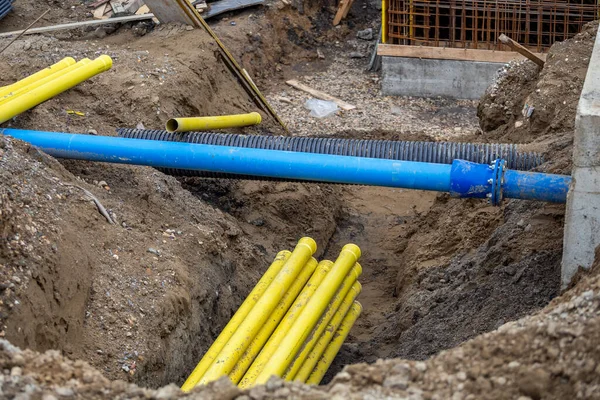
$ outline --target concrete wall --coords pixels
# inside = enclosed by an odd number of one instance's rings
[[[408,58],[383,56],[382,61],[382,92],[386,95],[394,95],[424,97],[443,97],[459,99],[479,99],[483,94],[485,90],[492,82],[497,72],[504,64],[500,63],[465,61]]]
[[[562,265],[562,284],[564,289],[579,268],[589,268],[594,260],[594,253],[596,246],[600,245],[600,35],[597,35],[595,44],[577,111],[573,159],[573,182],[568,194],[567,202]]]

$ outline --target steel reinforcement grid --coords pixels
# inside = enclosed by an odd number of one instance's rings
[[[388,43],[393,44],[497,50],[511,50],[498,43],[498,37],[503,33],[533,51],[544,52],[555,42],[570,38],[580,32],[584,24],[599,18],[600,9],[598,0],[517,1],[513,0],[387,0],[387,21]]]

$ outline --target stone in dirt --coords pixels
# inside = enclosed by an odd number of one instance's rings
[[[372,40],[373,40],[374,36],[372,27],[367,29],[358,31],[356,36],[360,39],[369,41]]]

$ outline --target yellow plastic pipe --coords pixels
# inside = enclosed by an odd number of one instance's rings
[[[264,384],[272,375],[282,376],[299,351],[345,278],[356,263],[360,257],[361,253],[359,247],[353,244],[348,244],[343,247],[341,252],[330,271],[306,305],[273,355],[255,380],[255,384]]]
[[[5,86],[0,89],[0,97],[5,95],[20,88],[28,85],[33,82],[37,81],[53,74],[76,63],[75,59],[71,57],[66,57],[58,62],[31,75],[10,85]]]
[[[166,126],[166,131],[171,132],[203,131],[207,130],[229,128],[250,126],[260,124],[262,120],[261,115],[257,112],[250,112],[252,113],[221,116],[193,117],[187,118],[173,118],[167,121]]]
[[[60,70],[53,74],[38,80],[20,88],[13,91],[11,91],[0,98],[0,105],[1,105],[7,102],[12,101],[27,92],[33,89],[41,86],[45,84],[61,77],[85,65],[89,64],[92,61],[86,57],[75,64],[68,67]]]
[[[302,365],[316,344],[318,340],[341,305],[349,293],[354,293],[352,300],[361,292],[362,288],[361,284],[357,280],[358,276],[362,273],[362,267],[357,263],[345,279],[332,300],[316,325],[293,360],[288,367],[283,376],[284,379],[289,381],[294,380]],[[349,307],[353,301],[349,301]]]
[[[246,371],[278,325],[305,285],[315,270],[318,264],[317,259],[311,258],[302,270],[290,288],[285,294],[267,321],[262,327],[254,339],[229,374],[230,380],[236,385],[241,379]]]
[[[270,285],[235,332],[197,384],[204,385],[229,374],[235,365],[269,317],[281,299],[288,290],[318,247],[313,239],[305,237],[300,240],[283,268]]]
[[[312,296],[334,264],[328,260],[322,260],[319,264],[316,270],[297,298],[271,336],[237,386],[243,388],[248,388],[252,386],[256,378],[279,346],[281,342],[286,335],[308,301]]]
[[[329,368],[347,337],[352,327],[362,311],[362,307],[359,303],[355,301],[343,320],[338,329],[329,343],[319,361],[309,377],[306,381],[307,384],[311,384],[318,385]]]
[[[198,364],[181,387],[181,391],[190,391],[200,380],[206,371],[238,327],[250,312],[254,306],[281,270],[291,255],[290,251],[285,250],[279,252],[270,266],[233,316]]]
[[[74,70],[58,79],[53,80],[43,85],[31,90],[15,99],[4,104],[0,108],[0,124],[27,110],[61,93],[94,76],[111,68],[112,64],[112,59],[106,55],[102,55],[90,63]]]
[[[301,366],[293,378],[296,381],[305,382],[311,374],[340,325],[342,321],[350,309],[355,299],[362,289],[358,281],[352,286],[352,290],[347,293],[338,309],[327,326],[320,335],[314,346],[310,352],[305,358]]]

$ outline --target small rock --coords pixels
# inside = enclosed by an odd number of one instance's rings
[[[42,396],[42,400],[58,400],[57,397],[51,394],[45,394]]]
[[[18,367],[13,367],[10,372],[10,375],[13,376],[21,376],[22,374],[22,368]]]
[[[187,25],[185,29],[187,30],[185,31],[190,31],[194,30],[194,27],[189,25]]]
[[[594,295],[594,291],[593,290],[589,290],[582,293],[582,298],[587,301],[589,301],[593,300]]]
[[[397,375],[391,375],[393,376],[389,376],[383,381],[383,386],[388,388],[404,390],[408,387],[408,381],[405,376]]]
[[[283,383],[281,379],[273,377],[274,378],[269,379],[266,384],[266,389],[271,392],[272,392],[282,387],[283,385]]]
[[[367,41],[373,40],[373,29],[371,28],[367,28],[369,29],[362,30],[357,32],[357,38],[364,40],[369,40]]]
[[[423,372],[427,370],[427,367],[426,363],[422,362],[416,362],[415,365],[415,367],[418,371]]]
[[[236,26],[236,22],[235,21],[231,21],[230,24],[230,25],[235,26]]]
[[[14,276],[11,278],[13,282],[19,284],[21,283],[21,279],[17,276]]]
[[[165,400],[174,398],[180,393],[180,389],[174,384],[169,384],[169,385],[161,388],[157,390],[155,397],[155,399],[160,400]]]
[[[465,372],[463,371],[461,371],[457,373],[456,376],[459,381],[465,381],[467,378],[467,376]]]
[[[508,368],[509,368],[513,369],[519,367],[521,364],[517,361],[512,361],[508,364]]]
[[[99,181],[98,184],[99,187],[104,187],[108,186],[107,182],[102,180],[103,181]]]
[[[350,54],[350,58],[356,59],[363,58],[365,57],[363,53],[357,52],[351,52]]]
[[[89,129],[88,132],[88,134],[93,135],[98,135],[98,132],[94,129]]]
[[[75,394],[74,393],[73,389],[66,387],[59,387],[55,389],[55,393],[62,397],[71,397]]]
[[[150,253],[160,256],[160,251],[156,249],[152,248],[148,248],[147,252],[148,251]]]
[[[325,55],[322,53],[320,49],[317,49],[317,57],[320,59],[325,59]]]
[[[514,125],[516,129],[517,128],[519,128],[524,125],[523,121],[516,121]]]

